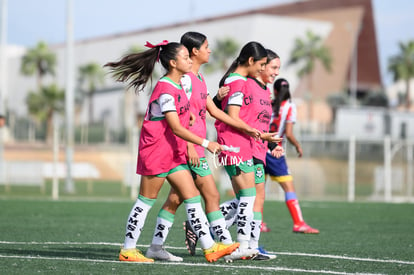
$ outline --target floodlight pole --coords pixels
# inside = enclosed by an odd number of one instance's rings
[[[355,135],[351,135],[350,138],[349,144],[348,161],[348,202],[354,202],[355,200],[355,165],[356,139]]]
[[[5,110],[5,100],[7,92],[6,93],[7,87],[6,69],[7,63],[7,7],[7,0],[0,0],[1,2],[0,11],[1,9],[0,24],[0,80],[0,114],[5,115],[6,111]]]
[[[352,56],[352,62],[350,76],[350,82],[351,104],[354,107],[358,106],[357,105],[357,101],[358,79],[358,42],[359,36],[361,29],[362,25],[358,25],[354,26],[354,24],[350,25],[350,29],[351,35],[353,35],[354,40]]]
[[[66,13],[67,11],[66,28],[67,33],[66,40],[66,82],[65,105],[66,127],[66,178],[65,191],[69,193],[75,193],[75,188],[74,183],[72,177],[72,170],[74,139],[74,118],[74,64],[74,57],[73,50],[74,46],[73,37],[73,22],[72,18],[73,0],[67,0],[66,5],[67,3]]]
[[[7,34],[7,0],[0,0],[1,5],[0,8],[1,13],[0,14],[0,115],[6,116],[5,104],[5,100],[7,95],[7,78],[6,74],[7,58],[7,50],[6,46]],[[0,125],[0,182],[4,182],[4,174],[5,170],[3,150],[4,144],[4,134],[3,130],[4,126],[2,128]]]

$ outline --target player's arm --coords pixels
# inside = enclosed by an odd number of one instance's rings
[[[183,126],[181,125],[177,112],[171,111],[169,111],[165,113],[165,117],[169,126],[174,134],[175,135],[189,142],[200,145],[204,147],[213,153],[218,152],[222,150],[221,146],[217,143],[212,141],[208,141],[196,135]]]
[[[180,122],[178,114],[176,109],[175,100],[173,96],[167,93],[161,94],[158,100],[161,111],[165,117],[166,120],[173,133],[177,136],[189,142],[200,145],[207,149],[212,153],[219,152],[223,149],[219,144],[215,142],[211,142],[196,135],[183,126]]]
[[[209,95],[207,98],[207,102],[206,104],[207,110],[211,116],[218,120],[235,128],[240,131],[244,132],[249,135],[257,139],[260,135],[260,131],[251,127],[245,123],[243,124],[238,121],[237,121],[218,108],[217,107]]]
[[[299,142],[298,142],[293,133],[293,124],[295,123],[290,122],[286,122],[285,127],[285,135],[289,142],[295,147],[299,157],[302,157],[303,153],[302,149]]]

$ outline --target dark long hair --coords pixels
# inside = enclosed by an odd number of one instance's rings
[[[188,50],[191,58],[192,55],[192,52],[193,48],[200,49],[200,48],[207,38],[205,35],[198,32],[194,32],[190,31],[191,32],[187,32],[181,36],[180,43],[185,46]]]
[[[170,68],[169,62],[176,59],[177,54],[182,45],[176,42],[171,42],[165,45],[157,45],[154,47],[145,51],[137,53],[132,53],[124,56],[119,61],[106,63],[103,67],[110,67],[110,72],[117,81],[122,82],[128,82],[128,87],[133,87],[136,92],[142,91],[145,87],[146,84],[151,77],[156,63],[159,60],[164,69],[168,72]]]
[[[230,74],[236,70],[237,66],[247,64],[248,61],[251,56],[255,62],[265,57],[267,57],[267,53],[265,48],[259,43],[254,41],[251,41],[244,45],[240,52],[239,56],[233,62],[227,71],[221,79],[219,83],[219,87],[223,87],[225,80]]]
[[[280,107],[282,102],[286,100],[291,100],[291,96],[289,88],[289,84],[287,80],[282,78],[280,78],[275,81],[273,86],[274,92],[275,97],[272,103],[273,112],[276,117],[280,114],[279,113]]]
[[[273,51],[269,49],[266,49],[267,55],[267,64],[270,63],[271,60],[278,58],[280,58],[278,54]]]

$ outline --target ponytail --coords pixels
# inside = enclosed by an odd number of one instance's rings
[[[142,91],[145,87],[149,79],[151,79],[156,62],[159,61],[165,70],[169,71],[169,61],[175,59],[179,49],[182,45],[175,42],[169,42],[165,39],[163,42],[153,45],[148,42],[145,46],[150,47],[148,50],[138,53],[127,54],[117,62],[109,62],[104,65],[104,67],[109,67],[111,73],[116,81],[121,82],[128,82],[128,88],[134,88],[136,92]]]
[[[236,59],[231,65],[224,75],[221,79],[219,83],[219,88],[223,86],[225,82],[225,81],[230,74],[235,71],[239,64],[238,59]]]

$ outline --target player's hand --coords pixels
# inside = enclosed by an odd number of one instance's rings
[[[298,157],[302,157],[303,153],[302,149],[300,145],[299,144],[296,148],[297,154],[298,152]]]
[[[252,137],[256,140],[260,139],[260,137],[262,133],[258,130],[249,126],[245,131],[245,133]]]
[[[278,145],[278,146],[275,147],[271,152],[272,156],[276,157],[274,158],[279,158],[284,154],[284,150],[283,147]]]
[[[220,153],[223,149],[221,145],[216,142],[212,141],[210,141],[207,148],[211,153],[216,154]]]
[[[224,86],[226,87],[220,87],[217,93],[217,99],[220,101],[222,101],[225,96],[229,93],[230,89],[228,86]]]
[[[277,132],[273,132],[271,133],[262,133],[260,137],[263,140],[265,140],[272,143],[278,143],[282,141],[284,139],[279,137]]]
[[[195,167],[199,167],[200,165],[200,160],[199,156],[196,151],[194,145],[189,143],[187,146],[188,160],[190,166]]]

